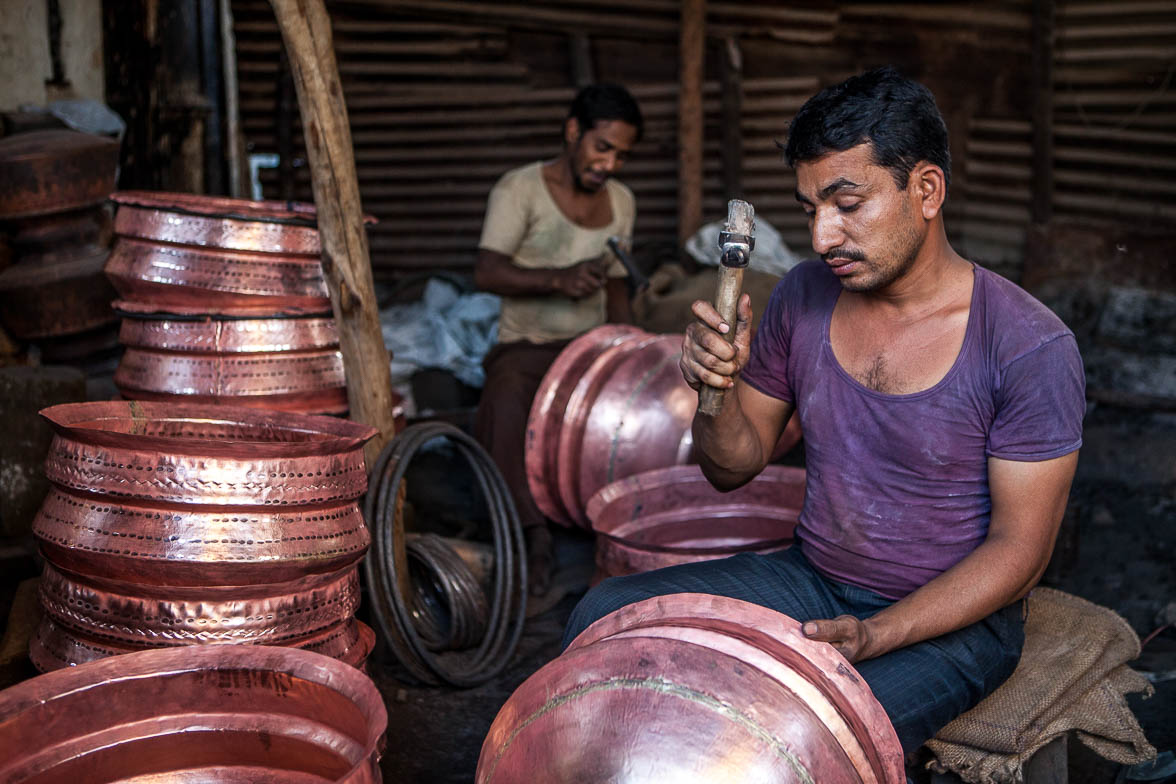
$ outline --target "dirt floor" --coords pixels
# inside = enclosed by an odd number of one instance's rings
[[[1124,616],[1142,639],[1176,619],[1176,416],[1093,407],[1087,418],[1086,442],[1055,556],[1044,583],[1111,608]],[[390,721],[383,767],[386,780],[414,784],[442,784],[472,781],[482,741],[501,705],[521,682],[559,653],[559,637],[577,598],[573,593],[528,622],[516,654],[503,674],[479,688],[464,690],[419,687],[406,680],[394,661],[375,657],[370,670],[387,700]],[[1133,666],[1156,679],[1154,696],[1132,695],[1128,700],[1150,742],[1161,752],[1176,750],[1176,629],[1170,627],[1156,633]],[[1110,784],[1128,779],[1122,766],[1103,760],[1076,741],[1069,746],[1071,784]],[[582,569],[591,559],[591,541],[583,536],[561,533],[558,540],[561,569]],[[454,493],[440,490],[463,486],[453,472],[434,465],[417,482],[438,481],[435,497],[453,503]]]

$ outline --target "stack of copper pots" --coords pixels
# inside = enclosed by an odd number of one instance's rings
[[[12,784],[47,782],[217,782],[221,784],[304,784],[308,783],[373,784],[382,781],[378,764],[388,715],[375,685],[359,671],[322,656],[294,649],[247,646],[207,646],[142,652],[45,674],[0,692],[0,781]]]
[[[57,405],[42,412],[55,431],[45,468],[52,487],[32,527],[47,563],[39,586],[44,619],[29,648],[33,663],[44,671],[138,649],[209,643],[248,643],[306,648],[360,667],[371,649],[375,635],[353,617],[360,599],[357,568],[369,545],[369,535],[357,502],[368,486],[362,446],[376,431],[346,420],[225,406],[120,401]]]
[[[510,784],[538,781],[595,783],[697,781],[749,784],[795,782],[899,784],[906,782],[901,745],[890,721],[861,676],[830,644],[805,639],[796,621],[766,608],[737,600],[701,594],[676,594],[649,599],[626,607],[596,622],[575,639],[565,652],[525,681],[505,703],[492,725],[481,750],[476,777],[477,784]]]
[[[313,205],[253,201],[186,194],[124,191],[111,196],[118,207],[114,225],[116,243],[104,270],[122,298],[114,304],[124,317],[120,339],[127,348],[114,380],[124,398],[232,404],[305,413],[343,413],[348,409],[344,371],[326,283],[321,270],[319,237]]]
[[[87,335],[81,341],[93,345],[92,333],[118,320],[109,305],[114,293],[101,272],[109,252],[109,217],[103,206],[115,183],[120,145],[113,139],[62,129],[18,133],[0,141],[0,230],[8,234],[13,264],[0,274],[0,319],[8,332],[18,339],[67,346],[78,335]]]
[[[697,405],[697,393],[685,383],[679,365],[683,335],[675,334],[654,335],[632,326],[603,325],[575,339],[562,352],[545,375],[533,401],[527,427],[525,462],[529,487],[537,506],[551,520],[566,525],[588,528],[592,524],[586,510],[589,499],[604,485],[638,473],[693,462],[692,422]],[[777,456],[789,450],[801,437],[795,416],[776,446]]]
[[[790,547],[804,498],[806,472],[799,468],[770,465],[750,482],[732,492],[719,492],[708,482],[696,464],[643,472],[606,485],[589,500],[586,511],[596,535],[596,581],[607,577],[621,576],[684,563],[723,558],[743,552],[769,553]]]

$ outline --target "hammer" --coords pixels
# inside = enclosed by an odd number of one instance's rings
[[[736,307],[741,294],[744,271],[748,265],[754,244],[754,209],[750,203],[733,198],[728,204],[728,216],[724,230],[720,232],[718,244],[722,250],[714,307],[730,328],[724,336],[729,344],[735,337]],[[699,411],[709,416],[716,416],[722,408],[727,389],[703,385],[699,391]]]

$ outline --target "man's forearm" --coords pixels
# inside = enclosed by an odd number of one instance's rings
[[[552,268],[524,268],[503,257],[491,260],[479,259],[475,272],[475,285],[478,289],[502,296],[548,296],[557,292],[556,281],[559,270]]]
[[[692,425],[692,431],[696,455],[704,474],[715,487],[724,490],[731,490],[744,484],[760,472],[767,462],[759,435],[744,412],[739,399],[737,388],[728,389],[726,401],[718,416],[712,417],[696,412]]]

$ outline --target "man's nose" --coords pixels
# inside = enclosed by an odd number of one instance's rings
[[[605,170],[611,173],[620,168],[621,164],[621,160],[615,151],[611,151],[606,154],[604,165]]]
[[[811,238],[813,250],[819,255],[824,255],[840,245],[845,239],[838,220],[823,210],[818,210],[811,219]]]

